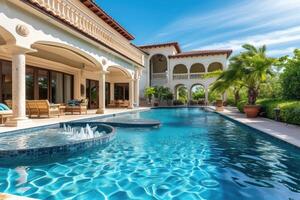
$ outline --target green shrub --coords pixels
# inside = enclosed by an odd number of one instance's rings
[[[294,56],[286,59],[282,59],[285,61],[282,64],[285,68],[283,72],[280,77],[281,79],[283,92],[283,96],[286,98],[291,99],[300,99],[300,53],[300,49],[294,51]]]
[[[248,103],[247,102],[246,100],[241,100],[243,101],[238,102],[237,106],[238,110],[242,113],[244,113],[244,109],[243,111],[244,106]]]
[[[279,116],[281,121],[284,122],[292,124],[296,124],[300,125],[300,101],[292,100],[287,100],[261,99],[263,100],[258,100],[257,104],[259,104],[262,106],[262,110],[265,114],[266,117],[271,119],[275,119],[275,114],[274,109],[276,108],[280,108],[280,116]]]
[[[179,99],[177,100],[175,100],[173,101],[173,105],[176,105],[174,106],[179,105],[184,105],[185,103],[183,100]]]

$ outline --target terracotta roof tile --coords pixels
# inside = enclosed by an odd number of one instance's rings
[[[181,50],[179,45],[178,42],[168,42],[170,43],[165,43],[155,44],[145,45],[139,46],[139,48],[144,49],[154,48],[165,47],[170,46],[174,46],[177,52],[177,53],[181,53]]]
[[[187,57],[204,56],[215,55],[219,55],[226,54],[227,56],[227,58],[231,55],[232,51],[233,50],[200,50],[198,51],[192,51],[179,53],[174,55],[170,55],[169,58],[176,58]]]

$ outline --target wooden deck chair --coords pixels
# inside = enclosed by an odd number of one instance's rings
[[[35,100],[35,103],[38,109],[39,115],[39,117],[44,116],[45,116],[45,115],[49,117],[52,116],[60,116],[59,105],[57,104],[53,104],[55,105],[51,106],[48,100]]]

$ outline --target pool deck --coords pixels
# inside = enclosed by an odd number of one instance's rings
[[[248,118],[244,115],[246,114],[241,113],[234,107],[225,107],[223,112],[216,112],[223,116],[227,117],[233,120],[241,123],[258,130],[268,134],[272,136],[282,140],[295,146],[300,147],[300,126],[288,124],[260,117],[256,118]],[[215,111],[215,107],[209,107],[212,109]]]
[[[78,120],[87,119],[95,117],[103,117],[110,116],[113,114],[129,113],[137,111],[145,111],[150,109],[151,108],[140,107],[139,108],[129,109],[110,109],[110,108],[105,110],[105,114],[96,114],[96,110],[88,110],[88,111],[87,115],[64,115],[59,117],[43,118],[36,118],[30,119],[33,121],[29,125],[20,127],[5,127],[4,125],[0,125],[0,134],[6,132],[19,130],[27,128],[32,128],[36,127],[43,126],[51,125],[63,122],[69,122],[74,120]]]
[[[9,194],[1,193],[0,194],[0,200],[36,200],[32,198],[23,197]]]

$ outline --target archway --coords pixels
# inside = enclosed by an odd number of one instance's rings
[[[110,73],[106,74],[105,93],[105,102],[106,106],[111,107],[113,107],[128,108],[133,106],[133,87],[134,87],[131,74],[126,68],[119,66],[109,66],[106,70]]]
[[[179,84],[177,85],[176,85],[174,90],[175,92],[175,99],[178,100],[182,101],[184,104],[188,102],[189,98],[189,91],[187,87],[183,84]]]
[[[196,63],[192,65],[190,69],[190,78],[193,79],[200,79],[205,72],[205,66],[203,64],[199,63]]]
[[[205,103],[205,87],[201,84],[194,84],[190,89],[191,97],[193,101],[196,104],[204,105]]]
[[[208,67],[208,72],[212,72],[220,70],[223,70],[223,65],[221,63],[217,62],[215,62],[211,63]]]
[[[188,78],[188,70],[186,66],[182,64],[177,64],[179,65],[174,66],[173,71],[173,80],[189,79]]]
[[[149,65],[150,67],[150,86],[155,86],[156,82],[156,80],[166,80],[167,77],[168,63],[167,57],[161,54],[156,54],[151,57]]]

